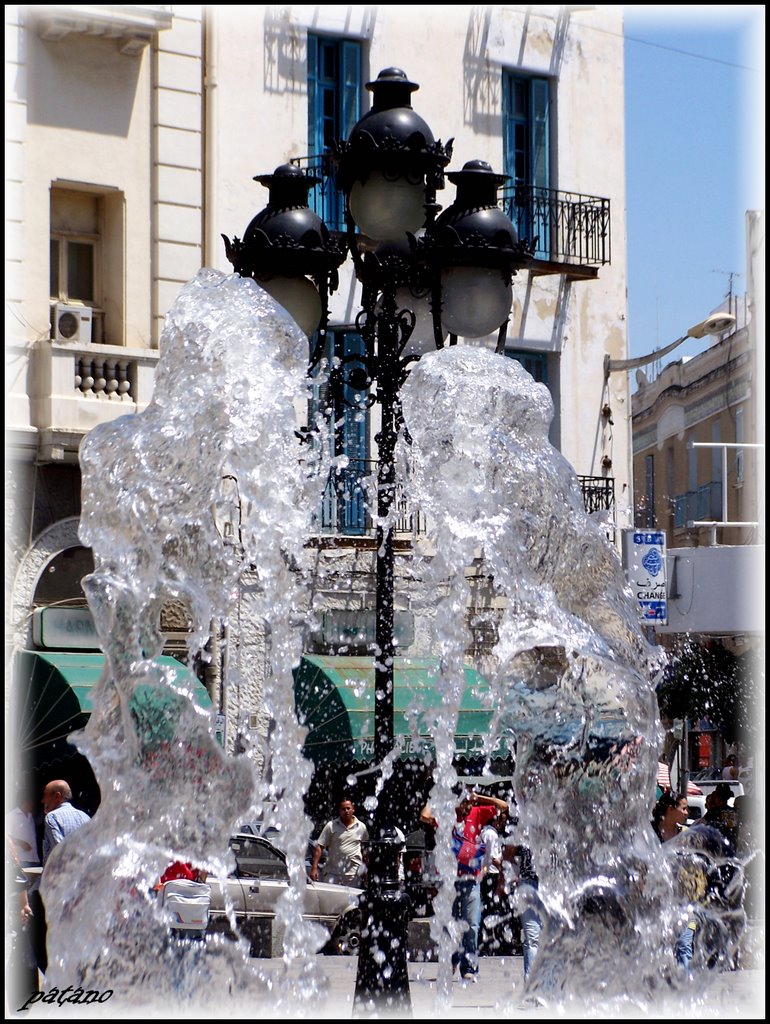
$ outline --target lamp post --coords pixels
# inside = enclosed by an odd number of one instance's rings
[[[498,331],[497,350],[502,352],[511,304],[511,281],[518,268],[528,265],[530,250],[518,240],[513,225],[497,204],[497,189],[508,179],[482,161],[472,161],[448,177],[457,187],[456,201],[440,216],[436,201],[452,151],[452,139],[444,146],[411,106],[411,94],[419,88],[398,68],[388,68],[366,86],[373,96],[372,107],[353,128],[348,139],[336,142],[331,155],[336,181],[346,200],[346,245],[362,288],[362,306],[356,321],[364,341],[364,352],[330,368],[330,386],[345,400],[345,387],[369,391],[365,404],[381,406],[381,428],[375,439],[378,446],[376,537],[375,722],[374,760],[381,765],[394,748],[394,530],[390,516],[396,491],[395,449],[402,425],[399,393],[413,364],[426,350],[456,343],[458,336],[477,338]],[[270,205],[249,224],[243,242],[224,240],[236,271],[264,283],[277,268],[291,280],[285,292],[272,292],[288,308],[309,275],[316,281],[320,298],[320,333],[325,329],[327,296],[335,286],[340,249],[307,205],[308,187],[316,181],[305,177],[304,208],[297,210],[301,172],[287,166],[257,180],[270,187]],[[359,1012],[381,1007],[392,1012],[411,1013],[407,966],[407,928],[411,906],[398,878],[399,841],[392,820],[392,797],[386,784],[378,801],[370,845],[367,888],[361,900],[362,929],[355,1000]],[[319,362],[323,349],[322,335],[311,354],[311,369]]]
[[[684,335],[668,345],[644,356],[627,359],[611,359],[609,354],[605,354],[604,363],[604,371],[605,383],[609,378],[611,372],[623,370],[629,370],[643,366],[669,353],[690,338],[700,339],[706,336],[720,335],[736,324],[736,318],[730,313],[717,313],[711,315],[688,330]]]

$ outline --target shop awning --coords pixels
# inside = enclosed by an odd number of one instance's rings
[[[66,740],[67,734],[84,727],[93,708],[91,694],[103,671],[105,660],[103,654],[91,653],[40,651],[23,651],[20,656],[16,680],[17,712],[17,739],[19,751],[37,761],[56,761],[72,754],[73,748]],[[174,658],[161,656],[155,662],[174,671],[178,683],[192,690],[200,707],[212,706],[204,685],[183,665]]]
[[[372,658],[305,655],[295,673],[295,705],[300,722],[309,728],[304,752],[315,764],[373,760],[374,751],[374,667]],[[438,688],[438,659],[396,658],[394,680],[394,735],[404,757],[422,757],[433,752],[432,711],[439,707],[443,699]],[[465,668],[466,686],[458,716],[455,743],[456,758],[483,757],[485,740],[489,733],[494,711],[487,699],[490,695],[489,684],[473,669]],[[502,740],[491,753],[493,757],[507,757],[510,751]]]

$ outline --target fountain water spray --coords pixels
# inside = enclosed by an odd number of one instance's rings
[[[96,818],[53,853],[42,886],[49,912],[49,983],[112,990],[129,1006],[185,998],[220,1007],[222,997],[262,993],[272,984],[247,961],[243,946],[214,937],[182,958],[168,943],[168,925],[156,907],[150,889],[170,859],[183,858],[224,876],[230,830],[262,797],[280,795],[274,814],[288,858],[291,886],[278,911],[286,932],[285,981],[272,990],[275,1007],[312,999],[325,989],[313,957],[323,936],[302,920],[308,823],[301,802],[311,776],[294,710],[292,668],[299,662],[308,615],[311,560],[305,545],[326,477],[319,455],[300,451],[295,431],[295,404],[306,401],[306,336],[254,282],[204,269],[183,289],[166,321],[153,401],[145,412],[92,430],[81,448],[84,488],[81,538],[94,551],[95,571],[84,583],[108,666],[94,696],[95,710],[78,746],[88,756],[103,791]],[[543,937],[528,991],[554,1002],[570,995],[645,1000],[680,983],[670,952],[681,915],[664,855],[648,823],[659,739],[652,675],[658,660],[641,633],[614,549],[599,524],[585,514],[573,470],[547,442],[551,397],[513,361],[470,347],[451,347],[422,358],[401,392],[404,417],[410,437],[408,492],[433,523],[434,556],[415,565],[423,586],[413,599],[429,621],[430,644],[441,660],[436,682],[443,704],[432,715],[437,771],[431,801],[439,819],[438,868],[447,880],[456,874],[448,838],[454,817],[454,732],[463,691],[468,586],[464,569],[479,559],[505,601],[490,679],[493,726],[488,753],[502,737],[516,745],[516,799],[542,881]],[[162,649],[158,612],[166,600],[182,601],[189,612],[191,654],[206,645],[212,621],[229,619],[245,574],[269,636],[270,673],[263,701],[274,724],[270,742],[272,783],[256,782],[249,758],[228,758],[212,737],[211,722],[174,678],[153,661]],[[439,894],[433,933],[441,952],[438,1007],[450,998],[449,960],[460,930],[451,920],[452,884]],[[223,530],[223,480],[237,481],[239,515]]]
[[[171,859],[187,860],[225,878],[229,865],[225,854],[233,827],[267,794],[264,782],[257,788],[250,759],[227,757],[214,739],[210,714],[195,707],[171,674],[153,661],[163,646],[157,623],[164,601],[182,602],[190,618],[190,655],[198,654],[208,641],[212,622],[226,621],[234,613],[242,574],[248,573],[257,610],[269,634],[269,678],[264,701],[272,722],[272,786],[281,795],[272,818],[284,835],[291,886],[277,912],[286,926],[286,961],[312,976],[312,956],[326,934],[301,920],[308,827],[301,801],[311,773],[301,753],[304,734],[294,715],[292,669],[301,656],[306,600],[304,578],[309,517],[320,501],[318,468],[302,461],[295,429],[295,403],[306,401],[307,339],[282,309],[253,282],[204,269],[183,288],[165,323],[153,400],[143,413],[95,428],[81,446],[84,485],[81,540],[94,550],[95,572],[83,582],[105,655],[106,671],[94,693],[95,710],[78,745],[90,760],[103,795],[96,817],[51,858],[42,889],[49,909],[49,982],[112,990],[131,1004],[181,995],[212,1002],[259,985],[259,972],[247,970],[243,949],[229,941],[209,939],[203,955],[182,957],[168,942],[168,923],[157,910],[151,888]],[[222,528],[223,481],[237,480],[239,515],[226,532]],[[80,943],[70,942],[72,928],[79,922]],[[310,978],[304,992],[319,991]]]
[[[574,470],[547,439],[554,408],[546,387],[536,384],[519,364],[483,349],[457,346],[424,356],[402,391],[403,416],[410,435],[408,487],[410,498],[434,525],[432,540],[436,555],[422,566],[426,591],[446,594],[437,609],[431,642],[442,655],[447,701],[437,724],[437,763],[451,765],[453,725],[462,695],[468,595],[466,568],[476,562],[504,600],[493,662],[488,668],[495,714],[487,751],[506,735],[516,750],[515,790],[525,842],[532,849],[541,882],[539,911],[544,927],[527,991],[551,1002],[571,997],[645,1001],[680,987],[686,978],[673,961],[674,936],[687,916],[650,820],[660,738],[653,678],[662,664],[661,652],[649,645],[638,626],[638,612],[604,525],[586,514]],[[447,836],[454,820],[453,774],[440,771],[431,800],[443,825],[439,865],[445,878],[455,874]],[[450,927],[451,887],[447,885],[438,900],[434,931],[445,967],[438,991],[448,997],[448,958],[457,940]]]

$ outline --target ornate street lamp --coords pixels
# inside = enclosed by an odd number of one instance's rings
[[[418,87],[398,68],[388,68],[366,87],[373,93],[373,105],[332,153],[337,183],[345,193],[349,247],[362,288],[362,311],[357,322],[365,340],[366,354],[361,360],[372,399],[381,406],[381,429],[376,439],[378,446],[376,562],[375,758],[380,764],[394,748],[393,711],[395,648],[393,633],[394,569],[393,528],[388,517],[395,497],[394,450],[402,422],[399,393],[412,365],[426,348],[426,337],[411,338],[426,319],[420,308],[430,301],[434,345],[442,348],[445,332],[477,338],[507,323],[511,302],[510,281],[516,261],[523,265],[513,224],[497,206],[496,191],[505,179],[477,160],[449,178],[459,188],[456,202],[437,220],[436,191],[444,187],[444,170],[451,156],[452,140],[443,146],[411,105],[411,95]],[[410,1009],[407,963],[408,898],[398,882],[399,842],[391,820],[392,809],[386,786],[378,803],[370,848],[367,890],[361,900],[362,929],[355,1002],[362,1011],[377,1003],[402,1012]],[[462,316],[462,306],[471,302],[471,318]]]
[[[511,303],[511,277],[530,260],[509,219],[497,205],[497,189],[507,180],[482,161],[467,162],[462,171],[447,175],[457,187],[457,200],[437,219],[436,192],[444,187],[444,170],[451,158],[452,141],[442,144],[411,106],[411,95],[418,87],[398,68],[388,68],[366,86],[373,94],[372,108],[331,152],[336,182],[346,197],[347,244],[362,291],[362,307],[355,323],[363,338],[365,351],[336,362],[328,371],[330,388],[344,401],[351,389],[359,394],[357,408],[379,404],[376,540],[375,720],[374,757],[380,765],[394,749],[394,530],[389,517],[395,497],[395,448],[402,424],[399,393],[412,365],[426,350],[443,347],[445,335],[477,338],[498,330],[498,351],[502,351]],[[307,193],[314,180],[288,164],[269,176],[255,178],[270,188],[270,205],[250,223],[242,242],[225,239],[228,255],[237,272],[255,278],[291,312],[298,279],[314,278],[320,297],[320,323],[326,327],[326,295],[335,287],[341,254],[322,222],[307,209]],[[407,931],[411,906],[398,878],[399,839],[392,823],[392,797],[386,784],[378,802],[369,852],[367,889],[361,899],[361,936],[355,1001],[357,1010],[367,1013],[373,1006],[409,1014],[411,1007],[407,969]],[[319,363],[323,349],[322,336],[310,359],[311,370]],[[274,275],[290,280],[278,290]]]
[[[278,167],[272,175],[258,175],[253,179],[269,189],[269,203],[248,225],[242,242],[235,236],[232,241],[223,234],[227,257],[238,274],[255,280],[289,312],[310,339],[316,330],[323,336],[328,318],[328,297],[338,286],[338,268],[347,254],[331,235],[322,219],[308,207],[308,191],[321,180],[306,174],[298,167],[288,164]]]
[[[431,297],[437,346],[441,347],[444,331],[455,341],[458,335],[468,338],[480,338],[498,330],[497,352],[503,353],[512,299],[512,278],[517,269],[527,265],[532,254],[524,243],[519,242],[513,224],[498,205],[497,191],[508,179],[508,175],[496,174],[486,161],[474,160],[466,163],[461,171],[447,174],[448,178],[457,188],[456,200],[427,231],[419,247],[431,270]]]

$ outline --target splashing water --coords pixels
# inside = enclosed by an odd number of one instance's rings
[[[94,550],[95,573],[84,582],[108,667],[94,695],[95,711],[78,745],[90,760],[103,791],[99,812],[50,859],[43,886],[49,912],[49,983],[112,991],[129,1007],[186,999],[216,1011],[270,990],[272,1007],[307,1005],[325,990],[313,956],[325,936],[302,920],[308,824],[301,801],[311,777],[294,708],[292,669],[299,659],[310,606],[309,516],[320,503],[326,468],[298,448],[294,404],[306,400],[307,340],[284,312],[255,283],[204,269],[186,286],[166,319],[153,401],[144,413],[96,428],[81,446],[84,486],[81,539]],[[414,601],[441,666],[435,682],[443,700],[430,714],[437,766],[431,803],[440,822],[436,867],[449,880],[457,870],[449,839],[454,816],[454,733],[465,682],[466,615],[471,594],[467,566],[492,578],[503,611],[490,679],[495,713],[487,753],[503,738],[516,745],[516,797],[541,879],[542,938],[528,990],[553,1002],[569,996],[628,995],[641,1001],[679,983],[670,950],[682,916],[664,854],[648,823],[659,741],[653,688],[654,652],[641,635],[614,549],[598,525],[585,515],[573,470],[547,442],[551,398],[517,363],[481,350],[456,346],[422,358],[402,390],[403,409],[410,436],[408,491],[433,525],[434,556],[416,563]],[[257,802],[280,794],[274,814],[287,856],[291,886],[276,912],[285,929],[285,973],[278,983],[247,961],[244,945],[216,938],[179,958],[150,890],[171,859],[190,860],[224,877],[230,830]],[[211,722],[169,672],[152,660],[160,653],[159,608],[173,598],[189,611],[193,655],[208,642],[212,622],[228,621],[245,589],[269,636],[269,677],[263,698],[272,726],[269,748],[271,782],[257,781],[249,758],[228,758],[212,737]],[[461,936],[450,915],[454,888],[446,884],[438,894],[432,932],[440,951],[438,1006],[450,999],[450,957]],[[235,480],[238,522],[226,519]],[[724,941],[724,916],[711,917]],[[81,944],[68,941],[76,926]]]
[[[539,952],[527,982],[527,993],[554,1002],[568,997],[645,1000],[681,987],[686,977],[673,963],[674,936],[687,920],[687,909],[675,895],[670,867],[649,822],[660,736],[652,677],[662,662],[640,632],[637,612],[614,549],[600,525],[586,515],[574,470],[547,440],[553,409],[546,387],[536,384],[518,363],[480,349],[457,346],[424,356],[401,393],[404,417],[412,442],[407,458],[409,496],[435,526],[431,539],[436,553],[421,566],[425,592],[444,594],[435,611],[433,642],[441,654],[446,703],[436,721],[438,777],[431,801],[443,823],[438,861],[443,878],[455,875],[448,834],[454,819],[452,736],[463,688],[462,657],[467,644],[468,566],[494,579],[494,594],[505,598],[490,680],[499,712],[495,717],[487,751],[504,735],[516,743],[515,791],[525,843],[531,847],[540,878],[538,911],[543,923]],[[439,998],[448,999],[448,960],[458,940],[450,918],[453,890],[446,885],[437,901],[433,933],[446,966],[439,980]]]
[[[78,746],[88,756],[103,793],[95,819],[68,840],[65,857],[52,856],[43,889],[49,911],[49,982],[111,991],[131,1005],[183,996],[214,1005],[225,995],[265,990],[259,971],[247,969],[242,946],[217,936],[183,955],[168,940],[168,923],[157,910],[151,888],[172,859],[188,860],[224,878],[229,871],[225,853],[234,824],[267,794],[265,784],[257,788],[250,759],[227,757],[212,736],[210,715],[196,707],[168,670],[153,661],[163,647],[158,625],[161,605],[172,598],[184,605],[191,624],[190,650],[193,655],[208,641],[212,624],[234,615],[241,576],[249,579],[254,611],[268,623],[270,676],[263,699],[273,722],[271,770],[274,792],[283,794],[272,820],[283,832],[291,885],[276,912],[286,929],[285,958],[305,978],[304,997],[322,989],[323,979],[314,978],[310,959],[326,934],[302,920],[308,826],[301,801],[311,773],[301,753],[304,736],[294,713],[292,671],[302,651],[305,550],[310,511],[318,507],[320,474],[300,461],[293,403],[306,399],[307,339],[283,310],[253,282],[203,269],[181,292],[165,322],[153,401],[144,412],[94,429],[81,446],[84,487],[81,539],[94,550],[95,572],[83,582],[105,655],[106,670],[94,694],[94,711]],[[239,516],[225,528],[226,486],[237,480]],[[69,941],[77,921],[87,921],[81,945]]]

